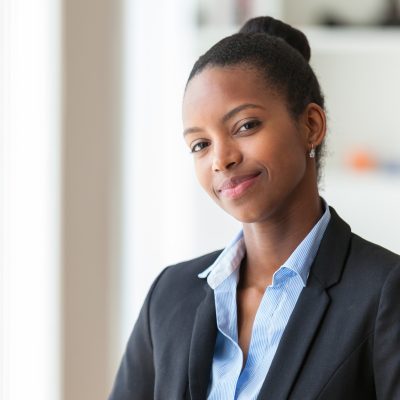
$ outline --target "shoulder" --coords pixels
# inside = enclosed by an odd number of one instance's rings
[[[389,266],[399,266],[400,262],[400,255],[396,254],[393,252],[377,244],[371,242],[353,233],[352,238],[351,248],[353,255],[364,259],[370,263],[375,264],[377,263]]]
[[[357,278],[357,285],[359,288],[353,290],[363,292],[366,297],[371,299],[375,298],[380,310],[383,305],[391,304],[397,309],[400,299],[400,256],[376,244],[370,242],[354,234],[351,244],[351,251],[349,257],[348,264]]]
[[[400,294],[400,256],[376,244],[362,238],[352,232],[350,239],[347,256],[341,276],[337,284],[332,287],[332,294],[335,292],[340,299],[354,305],[357,304],[359,310],[364,307],[369,310],[370,315],[374,315],[382,300],[382,296],[392,302],[396,299],[391,288],[396,287]],[[334,253],[331,257],[335,257]]]
[[[340,301],[347,301],[353,304],[365,305],[374,308],[379,301],[383,289],[389,281],[396,285],[400,270],[400,256],[380,246],[362,238],[358,235],[352,232],[350,226],[338,216],[336,212],[331,207],[331,219],[326,230],[310,274],[324,287],[329,289],[330,294]]]
[[[215,262],[222,250],[218,250],[199,257],[166,267],[160,274],[155,281],[151,289],[151,302],[153,310],[159,312],[167,309],[171,307],[181,307],[185,308],[189,306],[195,306],[204,296],[204,287],[208,285],[206,279],[199,278],[198,275]]]
[[[400,256],[381,246],[364,239],[356,234],[352,233],[348,261],[354,268],[358,267],[362,273],[367,275],[369,279],[385,279],[390,274],[395,273],[396,270],[400,272]]]
[[[335,211],[331,206],[331,219],[321,244],[323,256],[321,261],[323,265],[329,264],[335,271],[339,275],[344,274],[345,277],[356,277],[361,281],[369,282],[373,285],[375,280],[376,284],[382,283],[391,272],[400,268],[400,256],[381,246],[371,242],[361,237],[352,231],[349,225],[339,217]],[[343,263],[343,269],[339,266]],[[336,268],[332,266],[336,264]]]
[[[187,285],[191,285],[199,281],[198,275],[211,265],[213,264],[222,251],[223,250],[216,250],[216,251],[197,257],[193,259],[181,262],[167,267],[162,273],[162,285],[179,285],[183,284]]]

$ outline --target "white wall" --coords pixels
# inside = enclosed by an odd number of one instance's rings
[[[353,29],[332,30],[319,28],[306,29],[312,50],[312,58],[311,63],[319,79],[326,98],[329,121],[329,147],[331,155],[330,164],[343,164],[345,156],[358,147],[371,150],[377,157],[397,159],[400,163],[400,125],[397,117],[399,105],[400,81],[399,77],[400,65],[400,31],[396,29],[377,30]]]
[[[326,173],[324,188],[322,195],[351,226],[353,232],[400,255],[400,214],[399,210],[400,198],[400,177],[377,173],[361,173],[345,171],[331,171]]]
[[[312,63],[325,94],[329,120],[328,153],[323,195],[351,225],[353,230],[366,238],[394,251],[400,253],[400,214],[399,210],[400,198],[400,124],[398,118],[400,83],[399,77],[400,65],[400,31],[393,29],[379,30],[351,29],[334,30],[315,28],[306,30],[313,51]],[[370,155],[377,163],[376,169],[358,171],[349,166],[349,159],[360,150]],[[397,165],[398,170],[386,168],[389,163]]]

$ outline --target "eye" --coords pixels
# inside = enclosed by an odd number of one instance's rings
[[[252,120],[246,122],[240,126],[237,132],[242,133],[242,132],[246,132],[253,129],[257,127],[261,124],[261,122],[257,120]]]
[[[204,141],[200,141],[202,142],[198,142],[191,146],[191,153],[196,153],[200,151],[209,146],[209,143]]]

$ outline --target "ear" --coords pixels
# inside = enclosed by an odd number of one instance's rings
[[[326,115],[324,110],[318,104],[314,103],[309,103],[303,113],[302,118],[302,123],[304,130],[306,144],[308,149],[315,148],[319,146],[322,142],[326,134]]]

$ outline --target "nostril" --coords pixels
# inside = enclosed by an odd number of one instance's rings
[[[233,162],[225,163],[227,164],[215,162],[213,165],[213,170],[216,172],[223,170],[227,170],[235,166],[238,163],[235,161],[231,161]]]
[[[231,146],[214,146],[213,158],[212,163],[212,170],[216,172],[231,169],[242,161],[242,155],[238,148]]]

